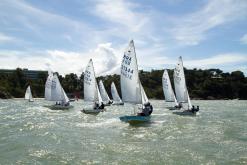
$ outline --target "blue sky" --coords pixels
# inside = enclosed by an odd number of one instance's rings
[[[32,0],[0,0],[0,68],[14,68],[19,67],[33,69],[52,70],[64,74],[73,72],[79,74],[83,71],[90,58],[92,58],[98,75],[105,74],[118,73],[122,56],[124,51],[128,44],[129,40],[134,39],[135,43],[139,67],[144,70],[167,68],[174,68],[176,62],[179,56],[183,57],[185,67],[190,68],[218,68],[230,72],[236,70],[241,70],[247,75],[247,0],[204,0],[200,1],[196,0],[158,0],[154,1],[150,0],[135,1],[125,0],[53,0],[44,0],[40,1]]]

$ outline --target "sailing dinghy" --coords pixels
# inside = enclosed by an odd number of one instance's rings
[[[108,105],[112,104],[112,102],[109,97],[107,93],[103,83],[101,79],[99,82],[99,89],[101,97],[102,97],[103,103],[105,106],[110,106]]]
[[[86,107],[81,110],[81,112],[88,114],[95,114],[95,115],[102,111],[104,108],[103,100],[102,100],[97,83],[95,75],[95,73],[92,59],[91,58],[86,68],[84,76],[84,101],[89,103],[90,104],[89,107]]]
[[[120,120],[124,122],[129,122],[127,123],[134,124],[141,123],[150,121],[150,116],[153,110],[152,106],[148,100],[148,99],[140,81],[138,73],[138,68],[135,49],[133,40],[131,40],[127,49],[124,54],[121,67],[121,74],[120,78],[121,82],[121,86],[122,98],[124,102],[127,102],[133,104],[141,104],[142,106],[141,108],[142,112],[136,114],[135,111],[133,115],[125,116],[120,117]]]
[[[25,93],[25,100],[28,100],[30,102],[34,102],[32,95],[30,86],[28,86]]]
[[[55,101],[56,103],[55,105],[47,106],[45,107],[47,107],[54,110],[62,110],[69,109],[73,107],[69,102],[69,99],[66,94],[64,90],[61,85],[59,80],[57,74],[53,73],[50,73],[48,76],[45,86],[45,99],[49,101]]]
[[[113,105],[124,105],[124,104],[121,99],[119,95],[114,82],[112,82],[111,87],[111,92],[113,100],[112,106]]]
[[[174,102],[175,106],[174,104],[174,107],[168,107],[169,110],[173,110],[180,109],[181,107],[180,108],[176,98],[173,90],[171,84],[168,72],[165,68],[163,75],[162,80],[162,82],[163,90],[165,98],[165,101],[168,102]]]
[[[181,107],[182,105],[183,112],[174,112],[174,113],[182,115],[197,115],[195,114],[199,111],[199,107],[198,105],[196,109],[194,106],[192,106],[191,102],[187,88],[185,78],[183,63],[182,58],[180,55],[179,60],[174,70],[174,82],[176,97],[178,102]],[[184,107],[184,103],[186,103],[188,104],[188,108]]]

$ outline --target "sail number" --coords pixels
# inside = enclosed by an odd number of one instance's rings
[[[90,76],[91,72],[86,70],[85,72],[84,79],[86,84],[91,85],[92,78]]]
[[[165,89],[168,89],[168,82],[167,78],[163,78],[164,86]]]
[[[122,62],[121,69],[121,74],[127,78],[130,79],[132,79],[133,72],[133,68],[132,70],[129,65],[131,64],[131,57],[130,57],[125,54],[124,55]]]

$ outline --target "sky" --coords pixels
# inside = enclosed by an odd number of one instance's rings
[[[96,75],[103,75],[116,73],[119,74],[121,62],[124,52],[130,40],[134,39],[139,69],[149,70],[154,69],[174,68],[179,56],[183,56],[184,66],[187,68],[199,68],[203,69],[212,68],[219,68],[226,72],[231,72],[237,70],[242,70],[247,76],[247,0],[241,0],[166,0],[73,0],[0,0],[0,69],[13,69],[18,67],[31,69],[56,71],[62,74],[75,73],[79,75],[83,72],[90,58],[93,59]]]

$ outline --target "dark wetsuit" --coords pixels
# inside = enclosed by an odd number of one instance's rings
[[[150,116],[153,110],[153,108],[151,104],[149,103],[145,104],[144,103],[144,108],[141,113],[138,113],[138,116]]]

